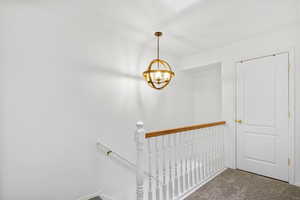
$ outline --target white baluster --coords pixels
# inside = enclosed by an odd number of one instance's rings
[[[215,143],[214,150],[215,157],[214,166],[215,164],[214,169],[216,173],[218,170],[218,136],[217,138],[218,134],[217,136],[218,130],[218,126],[215,127],[214,138],[214,145]]]
[[[143,127],[144,126],[143,122],[137,122],[136,126],[137,128],[136,132],[135,133],[135,138],[136,146],[137,158],[136,167],[137,165],[136,172],[136,196],[137,200],[143,200],[144,192],[143,185],[144,187],[143,179],[144,181],[143,174],[143,151],[144,141],[145,131]]]
[[[178,169],[178,148],[177,137],[180,135],[176,134],[173,136],[174,140],[174,163],[175,167],[174,171],[175,169],[174,189],[174,193],[175,197],[179,195],[179,190]]]
[[[217,161],[216,159],[217,171],[221,170],[220,169],[220,133],[219,135],[220,131],[220,126],[217,127],[216,136],[216,157]]]
[[[211,175],[213,175],[215,171],[214,158],[215,155],[213,154],[215,153],[214,148],[214,142],[215,142],[214,138],[214,134],[215,128],[213,127],[211,127],[212,132],[211,133]]]
[[[197,132],[196,138],[197,146],[197,153],[196,157],[197,161],[197,173],[198,171],[197,183],[200,183],[201,181],[201,135],[202,133],[200,128]]]
[[[181,132],[179,136],[180,138],[180,155],[179,153],[180,157],[180,192],[183,193],[184,191],[184,180],[183,176],[184,178],[183,164],[184,164],[183,162],[185,154],[184,152],[185,148],[184,139],[184,134],[182,133]]]
[[[193,151],[193,156],[192,154],[193,162],[193,177],[194,181],[193,182],[195,186],[197,183],[197,165],[196,167],[197,161],[196,163],[197,159],[197,144],[196,135],[197,137],[196,131],[193,131],[192,133]]]
[[[213,172],[214,174],[217,170],[217,162],[216,162],[217,160],[216,151],[217,153],[216,148],[216,143],[217,139],[216,138],[216,134],[217,128],[215,127],[213,127]]]
[[[205,177],[206,179],[209,175],[209,141],[210,143],[209,138],[209,128],[207,128],[205,134],[205,142],[206,140],[205,149]]]
[[[199,144],[200,148],[201,162],[201,182],[203,182],[205,178],[205,129],[202,129],[200,136],[200,146]]]
[[[190,148],[188,149],[190,149],[189,154],[189,182],[190,180],[189,184],[191,184],[188,186],[192,187],[193,185],[193,168],[192,170],[193,164],[192,165],[193,155],[193,143],[192,132],[189,132],[189,136],[188,134],[189,140],[189,144]]]
[[[219,143],[218,136],[218,127],[219,129],[218,125],[216,128],[215,135],[215,158],[216,156],[215,160],[216,158],[215,163],[216,167],[215,168],[217,172],[219,168],[219,167],[218,163],[219,165],[218,158],[218,146],[219,148],[218,143]]]
[[[211,128],[209,128],[210,132],[209,130],[209,176],[211,176],[213,172],[213,129]]]
[[[162,169],[163,177],[163,190],[162,188],[163,196],[163,200],[167,200],[167,191],[166,176],[166,153],[167,147],[166,149],[166,144],[165,140],[166,136],[162,136],[162,142],[163,158],[163,171]]]
[[[222,137],[221,133],[222,129],[222,126],[219,126],[218,129],[218,170],[222,169]]]
[[[172,200],[173,198],[173,186],[172,171],[172,156],[173,158],[172,153],[172,139],[171,137],[173,136],[169,135],[168,139],[169,155],[169,199]]]
[[[208,128],[207,131],[207,142],[208,140],[207,145],[207,177],[210,176],[210,128]]]
[[[152,153],[151,142],[151,138],[149,138],[148,140],[147,138],[148,144],[148,172],[149,170],[148,183],[149,181],[148,185],[149,189],[148,187],[148,200],[152,200],[153,199],[152,186]]]
[[[156,200],[160,200],[160,194],[159,179],[159,159],[160,161],[159,157],[160,159],[159,150],[159,139],[161,138],[157,137],[156,136],[155,145],[155,152],[156,152],[155,156],[156,154],[155,158],[156,178]]]
[[[222,139],[221,137],[222,143],[222,155],[221,153],[222,159],[222,166],[221,164],[222,168],[222,170],[225,166],[225,144],[224,146],[225,142],[225,127],[226,126],[222,125],[222,130],[221,131]]]
[[[188,177],[188,164],[189,148],[189,143],[188,132],[185,132],[184,138],[185,146],[184,144],[185,148],[184,150],[185,156],[184,155],[185,160],[185,190],[188,190],[189,186]]]

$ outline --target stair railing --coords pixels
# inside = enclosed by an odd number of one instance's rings
[[[135,135],[137,157],[136,170],[136,200],[175,200],[184,198],[200,187],[225,169],[224,159],[224,133],[225,121],[196,125],[159,131],[145,132],[143,121],[136,124],[137,128]],[[144,167],[149,174],[147,181],[143,175]]]
[[[117,160],[128,167],[133,170],[137,170],[137,165],[133,162],[126,158],[122,155],[119,153],[114,151],[106,145],[101,142],[99,139],[96,143],[97,148],[103,153],[107,156]],[[142,175],[143,173],[144,178],[151,176],[151,174],[145,170],[142,170]],[[152,176],[151,178],[154,179],[156,178]],[[161,184],[160,182],[159,184]]]

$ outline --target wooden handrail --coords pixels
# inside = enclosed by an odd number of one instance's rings
[[[226,124],[226,122],[224,121],[218,121],[220,122],[216,122],[203,124],[189,126],[177,128],[164,130],[158,131],[149,132],[145,134],[145,138],[148,138],[161,136],[165,135],[174,134],[179,132],[183,132],[193,130],[204,128],[216,126]]]

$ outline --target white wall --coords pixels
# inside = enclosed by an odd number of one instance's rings
[[[115,163],[96,151],[95,143],[98,138],[131,160],[135,161],[135,146],[133,138],[136,121],[143,120],[147,129],[156,129],[174,127],[191,123],[189,105],[186,101],[190,99],[185,82],[180,83],[184,76],[177,72],[175,81],[167,88],[162,91],[156,91],[147,86],[140,76],[142,72],[156,53],[135,40],[140,34],[132,35],[125,31],[134,29],[107,17],[101,21],[97,9],[103,9],[92,4],[88,7],[74,1],[72,5],[55,2],[58,4],[46,3],[40,4],[34,1],[23,3],[19,1],[6,2],[0,6],[0,64],[1,68],[0,87],[1,126],[0,131],[0,200],[71,200],[101,190],[118,199],[133,199],[135,194],[134,173]],[[162,52],[162,56],[172,64],[177,63],[175,58]],[[153,37],[150,31],[148,37]]]
[[[190,78],[189,82],[191,86],[192,96],[191,100],[193,104],[192,108],[194,123],[197,124],[218,121],[222,119],[222,90],[221,67],[221,63],[216,63],[210,65],[204,66],[194,69],[188,70],[184,70],[185,75]]]
[[[125,17],[119,20],[113,12],[104,12],[106,8],[97,1],[30,1],[0,1],[0,92],[1,96],[0,105],[1,110],[0,123],[0,199],[7,200],[29,199],[34,200],[71,200],[101,190],[117,199],[125,200],[134,198],[135,192],[134,173],[96,151],[95,142],[99,139],[131,160],[135,161],[135,147],[133,136],[136,121],[143,120],[147,129],[160,129],[181,126],[205,120],[200,114],[194,117],[193,112],[209,114],[206,109],[193,107],[190,77],[184,72],[176,72],[176,77],[169,87],[161,91],[156,91],[148,87],[141,77],[141,73],[155,54],[148,46],[152,46],[152,33],[157,30],[138,18],[134,12],[142,12],[137,9],[131,10],[124,6],[118,14]],[[261,46],[261,39],[255,40],[259,47],[254,47],[251,40],[246,42],[212,52],[202,56],[190,57],[184,63],[198,66],[221,61],[224,66],[223,77],[223,91],[232,91],[232,61],[239,47],[248,46],[254,54],[264,50],[276,41],[283,38],[281,46],[294,45],[297,33],[292,31],[274,34],[265,46]],[[232,92],[226,92],[223,96],[223,108],[224,118],[232,120]],[[161,55],[176,67],[179,60],[162,49]],[[211,83],[212,79],[199,78],[199,90],[206,93],[208,89],[200,84]],[[216,98],[220,93],[218,87],[211,87],[216,91],[212,95]],[[216,109],[210,119],[218,115],[220,109]],[[155,17],[150,13],[150,22],[155,21]],[[118,1],[110,1],[106,4],[118,4]],[[250,56],[245,50],[242,55]],[[143,12],[138,14],[146,19]],[[214,105],[221,105],[214,101]],[[208,103],[206,98],[202,101]],[[229,49],[231,53],[225,53]]]
[[[300,117],[300,55],[300,25],[298,24],[291,25],[282,27],[278,30],[254,36],[251,38],[221,48],[217,48],[204,54],[194,55],[187,57],[182,60],[182,68],[194,68],[200,65],[205,65],[210,63],[221,62],[222,64],[222,72],[223,102],[223,119],[227,121],[229,129],[228,134],[227,148],[226,148],[228,159],[227,165],[231,167],[235,167],[234,150],[234,124],[235,102],[234,90],[235,86],[235,62],[247,58],[252,58],[279,52],[292,50],[294,53],[294,59],[290,62],[294,63],[295,73],[295,136],[296,134],[295,143],[296,147],[294,152],[296,153],[294,162],[296,171],[295,174],[296,180],[296,184],[300,185],[300,125],[299,121]]]

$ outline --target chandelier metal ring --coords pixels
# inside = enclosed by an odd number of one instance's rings
[[[144,70],[143,75],[148,84],[153,88],[159,90],[164,88],[169,84],[171,80],[175,75],[176,74],[172,71],[171,67],[166,61],[159,58],[159,37],[163,34],[160,32],[156,32],[155,35],[157,38],[157,59],[152,60],[149,65],[146,72]]]

